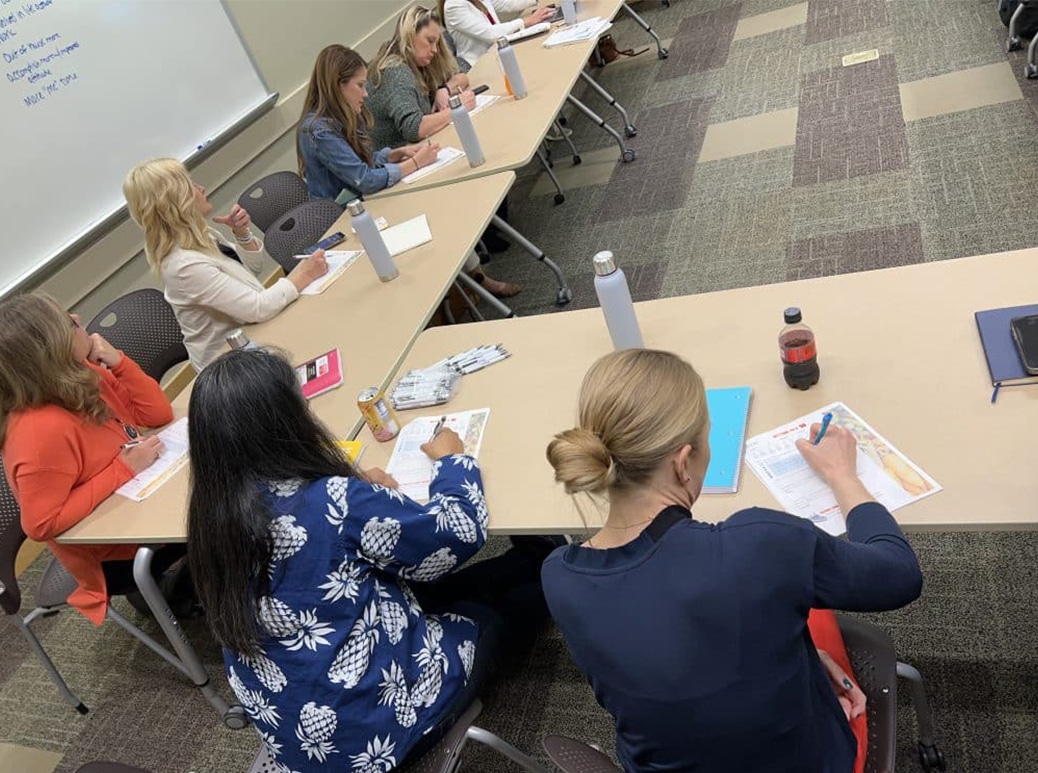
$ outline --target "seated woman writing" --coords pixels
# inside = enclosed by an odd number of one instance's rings
[[[188,515],[188,552],[193,575],[215,637],[223,647],[228,681],[281,769],[297,771],[354,770],[388,771],[424,753],[446,732],[477,695],[505,644],[530,635],[549,617],[539,582],[540,565],[554,543],[538,538],[517,539],[508,553],[458,570],[485,543],[488,514],[479,467],[453,432],[441,429],[422,448],[434,462],[430,502],[421,505],[398,492],[394,479],[378,469],[359,472],[344,459],[330,432],[312,416],[290,364],[278,354],[258,349],[227,352],[201,373],[193,388],[189,413],[192,487]]]
[[[709,420],[703,383],[690,364],[667,352],[637,349],[612,353],[597,361],[586,376],[580,392],[578,426],[558,434],[548,447],[548,459],[567,492],[602,496],[609,505],[604,527],[585,543],[558,549],[546,561],[541,575],[548,604],[576,662],[616,724],[618,755],[628,773],[651,771],[849,773],[863,764],[866,745],[862,695],[853,683],[833,613],[824,610],[880,611],[901,607],[919,597],[923,580],[914,552],[889,512],[875,501],[856,476],[856,440],[848,431],[832,425],[819,444],[797,442],[806,462],[828,484],[847,519],[848,542],[832,537],[802,518],[759,507],[739,511],[720,524],[699,523],[691,516],[710,461]],[[827,654],[818,653],[824,635]]]
[[[266,289],[256,276],[261,271],[262,242],[253,234],[248,213],[236,203],[228,215],[213,218],[215,222],[230,227],[235,238],[234,246],[206,223],[213,210],[204,187],[193,182],[182,162],[167,158],[144,162],[131,170],[122,186],[131,217],[144,230],[146,258],[165,284],[165,297],[172,307],[182,331],[190,362],[196,371],[200,371],[226,347],[225,336],[237,326],[269,320],[298,298],[301,290],[328,271],[323,250],[303,260],[287,275]]]
[[[21,526],[28,537],[44,543],[79,584],[67,601],[97,626],[104,621],[110,596],[136,592],[131,573],[136,545],[65,545],[54,539],[89,515],[99,504],[157,459],[163,447],[157,436],[143,436],[139,428],[163,426],[173,419],[171,404],[157,383],[98,334],[88,335],[76,314],[68,314],[54,299],[41,293],[31,293],[0,302],[0,440],[4,471],[21,511]],[[157,576],[185,555],[184,546],[170,546],[157,550],[151,567]],[[183,572],[176,592],[182,599],[190,596],[189,576]]]

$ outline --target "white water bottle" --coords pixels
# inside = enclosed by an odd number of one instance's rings
[[[393,259],[376,224],[366,211],[360,199],[355,199],[347,204],[347,210],[351,217],[352,226],[359,238],[371,263],[382,282],[388,282],[398,277],[399,272]]]
[[[510,45],[507,37],[500,37],[497,42],[499,59],[506,78],[506,84],[514,99],[519,100],[527,96],[527,91],[514,49]]]
[[[605,317],[607,326],[615,349],[643,348],[644,344],[624,272],[617,267],[612,251],[601,251],[593,257],[596,276],[594,280],[595,290]]]
[[[477,167],[485,162],[485,157],[472,123],[471,118],[459,95],[454,95],[449,98],[449,103],[453,121],[464,151],[469,161],[470,167]]]
[[[576,23],[576,9],[575,0],[561,0],[561,6],[563,14],[564,22],[567,25],[572,25]]]
[[[258,345],[250,340],[245,332],[240,327],[232,330],[226,335],[225,339],[227,343],[231,348],[236,350],[249,349],[259,349]]]

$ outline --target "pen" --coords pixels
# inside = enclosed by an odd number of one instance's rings
[[[138,445],[143,441],[140,440],[133,440],[122,445],[121,448],[122,450],[126,450],[134,447]]]
[[[822,439],[833,417],[832,412],[827,412],[823,415],[820,428],[813,443],[814,445],[818,445]]]
[[[443,429],[446,420],[446,416],[442,416],[438,423],[436,425],[430,437],[430,442],[436,438],[437,434]]]

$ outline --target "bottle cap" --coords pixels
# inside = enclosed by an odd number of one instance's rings
[[[508,48],[510,44],[507,38],[503,36],[497,39],[497,46],[499,50],[501,49]]]
[[[453,95],[449,97],[449,104],[450,108],[457,108],[462,106],[461,95]]]
[[[364,213],[365,209],[363,203],[358,197],[348,202],[346,206],[347,210],[351,216],[356,216]]]
[[[595,255],[593,260],[596,275],[601,276],[606,276],[613,273],[617,270],[617,266],[612,251],[602,251]]]
[[[792,324],[800,322],[802,318],[801,310],[797,307],[789,307],[784,310],[784,320],[786,324]]]
[[[247,347],[250,342],[247,336],[243,330],[239,328],[231,331],[227,334],[226,339],[227,342],[230,347],[237,350]]]

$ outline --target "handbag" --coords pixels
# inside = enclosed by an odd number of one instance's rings
[[[599,38],[596,49],[590,58],[589,63],[593,66],[602,67],[609,63],[614,61],[621,56],[634,57],[642,54],[648,51],[648,47],[644,48],[640,51],[635,52],[633,48],[629,48],[624,50],[619,49],[613,37],[608,33]]]

